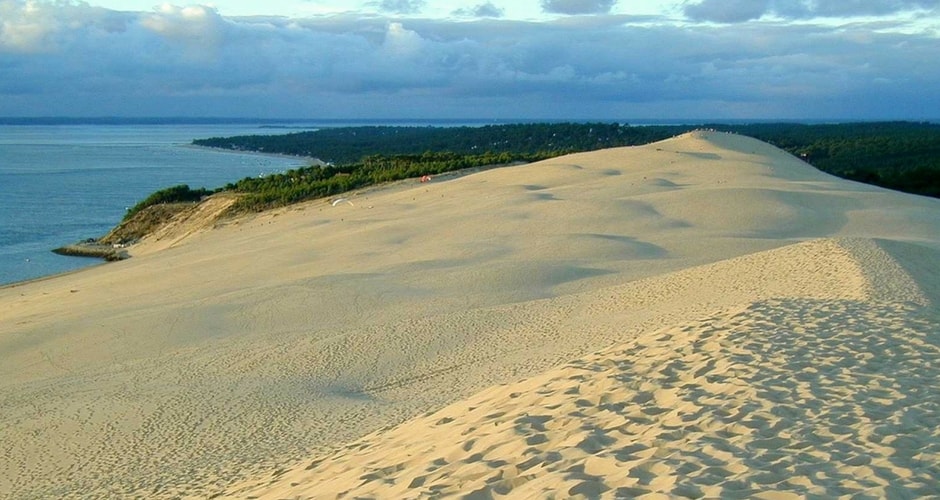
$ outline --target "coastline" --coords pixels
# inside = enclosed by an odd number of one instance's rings
[[[85,240],[53,249],[52,252],[59,255],[102,259],[108,262],[123,260],[130,257],[124,245],[110,245],[99,243],[97,239],[90,238]]]
[[[0,285],[13,284],[84,268],[96,263],[90,259],[53,253],[54,249],[105,235],[121,221],[126,209],[158,190],[180,184],[214,188],[247,177],[284,171],[309,163],[303,158],[261,155],[187,146],[194,138],[262,133],[266,131],[244,125],[88,125],[25,126],[7,125],[3,127],[4,146],[0,148],[0,178],[13,173],[15,182],[0,182],[4,201],[0,205],[4,220],[0,224]]]
[[[193,149],[214,151],[215,152],[236,154],[243,155],[255,155],[259,156],[277,158],[295,160],[308,162],[302,166],[325,166],[328,164],[318,158],[305,156],[290,155],[279,153],[271,153],[248,150],[241,150],[208,146],[203,146],[190,143],[182,143],[180,147]]]
[[[85,266],[68,270],[48,274],[16,281],[0,284],[0,291],[10,289],[17,288],[44,282],[59,278],[77,274],[109,264],[111,262],[98,258],[88,259],[91,263]],[[85,257],[76,257],[80,259]],[[96,260],[99,262],[94,262]]]

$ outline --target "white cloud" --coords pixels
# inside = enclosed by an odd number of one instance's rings
[[[212,7],[163,5],[150,12],[128,13],[60,3],[0,0],[3,24],[22,28],[1,34],[0,65],[0,115],[40,114],[274,116],[449,116],[554,117],[663,115],[720,117],[754,115],[776,117],[893,117],[906,113],[940,117],[940,69],[928,63],[938,51],[938,38],[914,30],[900,31],[902,20],[855,21],[835,29],[811,23],[788,24],[779,20],[719,25],[673,24],[666,18],[607,15],[563,17],[551,22],[530,22],[481,17],[456,21],[415,18],[401,19],[352,13],[300,18],[274,17],[225,17]]]
[[[92,7],[84,3],[76,3],[60,0],[49,2],[38,0],[0,0],[0,52],[42,52],[53,50],[61,44],[66,43],[73,32],[86,30],[90,33],[96,31],[107,32],[123,29],[123,22],[120,15],[102,8]]]
[[[217,32],[225,23],[214,8],[202,6],[179,7],[171,4],[163,4],[155,9],[153,14],[146,15],[141,18],[141,24],[145,27],[164,36],[181,39],[204,38],[207,32],[211,34]]]
[[[424,41],[418,33],[404,28],[403,24],[395,22],[389,24],[384,45],[390,56],[406,57],[418,53],[424,45]]]
[[[161,37],[169,43],[178,45],[185,48],[182,56],[202,61],[215,57],[220,47],[224,42],[230,23],[223,19],[214,8],[203,6],[196,6],[180,7],[169,4],[162,4],[150,14],[144,15],[139,19],[140,26]]]

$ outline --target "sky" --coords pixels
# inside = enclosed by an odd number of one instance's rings
[[[264,0],[217,0],[204,3],[161,3],[150,0],[0,0],[0,116],[233,117],[303,119],[560,119],[637,120],[641,119],[940,120],[940,0]]]

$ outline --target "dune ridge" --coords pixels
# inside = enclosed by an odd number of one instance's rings
[[[640,497],[659,493],[678,497],[767,498],[832,497],[861,494],[881,497],[940,494],[940,415],[934,398],[940,388],[940,339],[936,307],[886,251],[870,239],[817,240],[660,277],[661,285],[682,283],[686,277],[741,271],[723,284],[757,299],[725,307],[705,316],[637,335],[634,340],[581,358],[521,382],[494,387],[424,417],[367,436],[262,482],[233,489],[231,498],[393,498],[459,497],[463,498]],[[766,274],[768,262],[818,262],[797,272],[779,268]],[[600,297],[627,290],[604,290]]]
[[[700,131],[650,145],[577,154],[542,162],[354,193],[354,205],[313,202],[208,228],[182,225],[131,248],[133,259],[0,290],[0,498],[48,498],[308,496],[348,493],[379,496],[500,496],[769,495],[775,488],[799,495],[840,495],[870,487],[888,496],[933,492],[938,388],[935,368],[940,294],[940,202],[833,178],[768,145],[746,137]],[[827,456],[836,458],[820,477],[806,468]]]

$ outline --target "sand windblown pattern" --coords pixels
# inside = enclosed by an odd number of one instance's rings
[[[940,384],[940,335],[925,298],[914,285],[899,297],[888,297],[874,286],[886,269],[878,269],[866,276],[847,250],[870,255],[881,250],[870,241],[818,241],[710,267],[734,266],[738,270],[760,270],[776,259],[799,257],[810,259],[839,279],[807,291],[830,298],[792,296],[761,300],[640,336],[634,341],[583,358],[520,383],[498,387],[393,430],[373,434],[278,479],[270,491],[314,498],[452,497],[491,498],[603,497],[632,498],[654,493],[693,498],[782,498],[858,496],[885,497],[937,495],[940,478],[940,404],[936,397]],[[809,265],[804,273],[780,278],[796,288],[812,279],[817,266]],[[754,276],[738,275],[733,286],[746,287]],[[845,260],[826,258],[842,252]]]
[[[834,179],[765,144],[741,136],[698,132],[647,146],[573,155],[536,164],[359,193],[354,206],[318,202],[203,232],[188,226],[143,243],[131,260],[49,280],[1,289],[0,497],[445,498],[629,498],[660,495],[697,498],[930,497],[940,492],[940,202]]]

